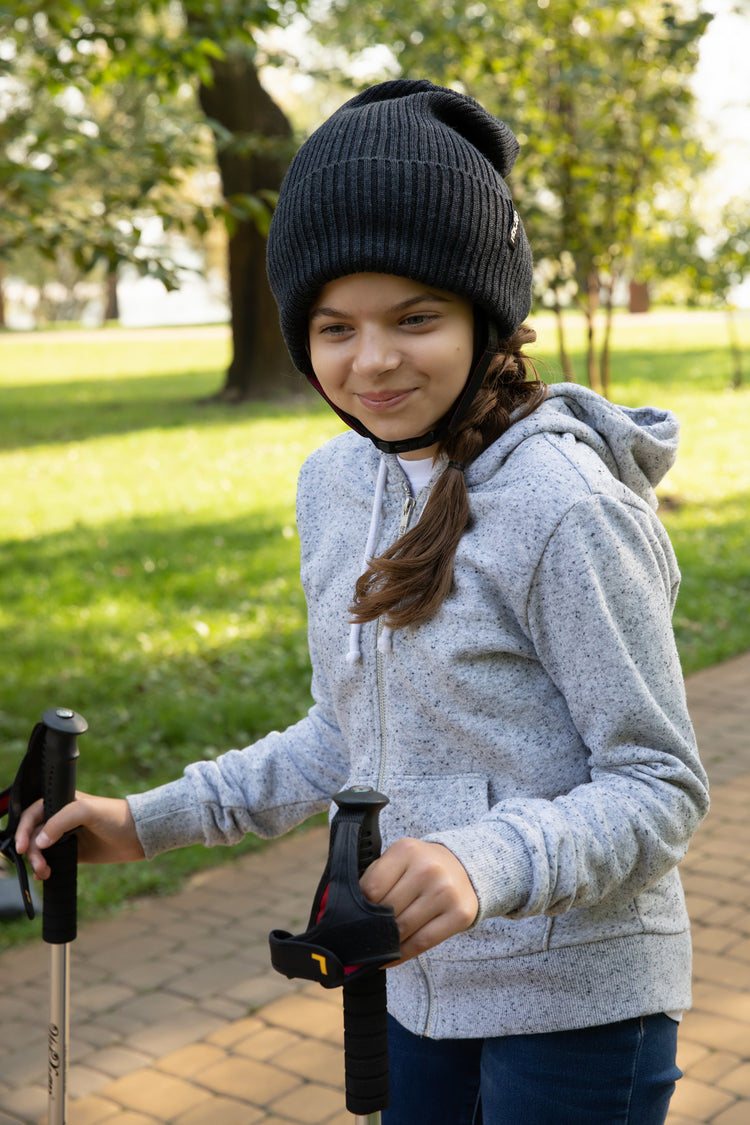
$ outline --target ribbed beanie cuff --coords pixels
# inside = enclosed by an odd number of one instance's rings
[[[323,285],[334,279],[361,271],[401,275],[463,296],[487,313],[503,338],[512,335],[528,314],[531,301],[532,255],[504,178],[513,166],[519,146],[511,130],[471,98],[425,81],[396,80],[373,87],[341,107],[301,146],[285,178],[269,233],[267,260],[269,279],[279,307],[282,330],[294,364],[308,376],[312,374],[307,348],[309,309]]]

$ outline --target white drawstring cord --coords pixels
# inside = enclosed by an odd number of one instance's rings
[[[377,541],[382,515],[382,505],[387,475],[387,465],[385,457],[381,457],[378,472],[367,540],[364,554],[363,571],[367,569]],[[361,623],[353,622],[350,627],[349,638],[349,648],[346,658],[347,662],[352,664],[361,660]]]
[[[393,650],[393,630],[389,626],[384,625],[378,639],[377,646],[378,651],[383,654],[390,654]]]

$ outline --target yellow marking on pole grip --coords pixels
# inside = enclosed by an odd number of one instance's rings
[[[322,975],[327,975],[327,969],[326,960],[324,955],[314,953],[310,955],[314,961],[318,961],[320,965],[320,970]]]

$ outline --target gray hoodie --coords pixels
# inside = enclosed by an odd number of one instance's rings
[[[188,843],[229,844],[248,832],[276,836],[329,804],[330,795],[349,784],[373,785],[391,798],[381,820],[385,846],[406,835],[443,843],[462,861],[477,894],[481,910],[474,927],[389,973],[389,1008],[410,1031],[440,1038],[543,1032],[598,1024],[690,1005],[689,925],[676,866],[707,808],[707,783],[697,755],[670,621],[680,577],[669,540],[655,513],[654,487],[674,461],[679,426],[667,412],[619,408],[580,386],[556,385],[533,415],[518,421],[465,471],[474,521],[457,548],[454,589],[429,623],[388,633],[373,622],[351,633],[347,612],[364,553],[379,554],[418,518],[444,462],[414,502],[398,461],[351,432],[338,436],[306,460],[299,478],[298,514],[315,702],[305,719],[242,750],[187,767],[182,779],[129,800],[147,856]]]

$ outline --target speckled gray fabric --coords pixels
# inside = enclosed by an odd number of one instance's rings
[[[430,623],[394,632],[392,652],[377,653],[375,623],[362,629],[362,661],[347,664],[348,608],[362,559],[380,455],[366,438],[344,433],[310,456],[299,475],[298,516],[313,668],[314,706],[302,721],[247,748],[186,769],[183,779],[129,800],[148,856],[189,842],[232,843],[249,831],[275,836],[328,804],[330,794],[351,783],[371,784],[391,797],[381,819],[385,845],[406,834],[443,843],[458,856],[472,879],[481,907],[475,927],[389,973],[389,1005],[396,1018],[414,1032],[444,1038],[539,1032],[586,1026],[690,1005],[690,944],[688,920],[676,867],[707,808],[706,778],[698,759],[670,622],[680,574],[655,508],[653,488],[675,459],[678,428],[666,412],[624,410],[580,387],[559,384],[534,414],[517,423],[465,471],[474,520],[457,549],[454,589]],[[396,458],[389,456],[378,552],[396,537],[407,488]],[[417,518],[429,489],[417,499]]]

